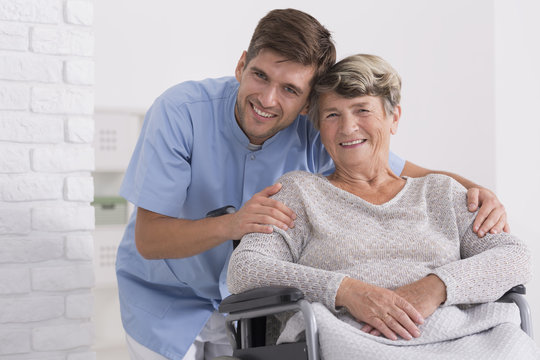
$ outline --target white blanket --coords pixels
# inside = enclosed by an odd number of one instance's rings
[[[317,320],[321,353],[323,360],[384,359],[505,359],[540,359],[540,355],[533,341],[519,328],[519,311],[514,304],[500,303],[490,303],[466,307],[450,306],[440,308],[420,326],[421,336],[412,340],[400,340],[394,341],[364,333],[360,329],[363,324],[357,322],[346,313],[337,317],[320,303],[314,303],[313,307]],[[297,313],[288,322],[278,341],[279,343],[296,341],[302,337],[304,328],[301,313]]]

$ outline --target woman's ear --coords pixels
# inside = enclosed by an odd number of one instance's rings
[[[241,80],[242,75],[246,65],[246,60],[247,52],[245,51],[244,50],[237,64],[235,71],[235,76],[238,82],[242,81]]]
[[[399,104],[395,106],[394,109],[392,116],[392,122],[390,130],[391,134],[394,135],[397,133],[398,126],[401,115],[401,107]]]

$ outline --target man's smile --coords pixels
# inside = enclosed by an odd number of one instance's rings
[[[265,112],[257,107],[252,103],[250,103],[252,108],[256,114],[260,116],[261,117],[269,119],[270,118],[276,117],[277,115]]]

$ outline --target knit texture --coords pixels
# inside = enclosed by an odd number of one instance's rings
[[[530,255],[525,245],[515,236],[505,233],[478,238],[471,228],[476,214],[468,211],[466,205],[466,190],[451,178],[443,175],[431,175],[421,178],[407,178],[404,188],[391,200],[381,205],[375,205],[334,186],[323,176],[297,171],[285,175],[279,180],[284,186],[273,198],[282,202],[296,212],[295,227],[286,231],[276,228],[272,234],[251,233],[245,236],[231,258],[228,275],[229,291],[236,293],[257,287],[272,285],[283,285],[296,287],[302,290],[309,301],[322,303],[340,326],[333,326],[329,332],[348,337],[357,335],[371,342],[391,341],[380,337],[375,337],[357,331],[361,325],[342,309],[335,309],[336,293],[344,277],[349,276],[384,288],[393,289],[414,282],[433,272],[446,284],[448,301],[431,316],[437,318],[439,323],[462,319],[454,312],[462,312],[467,321],[474,306],[451,306],[458,304],[471,304],[495,301],[514,285],[527,282],[530,276]],[[407,345],[446,341],[488,329],[512,320],[511,304],[491,304],[482,305],[473,319],[478,327],[471,333],[446,324],[447,332],[429,320],[421,327],[422,337],[408,342],[404,340],[390,343]],[[298,335],[294,316],[289,322],[287,336],[291,339]],[[317,312],[320,321],[329,322],[320,308]],[[511,310],[493,312],[491,305]],[[321,344],[326,344],[324,331],[320,331]],[[511,330],[521,332],[516,325],[510,325]],[[350,345],[358,350],[356,339]],[[344,353],[346,349],[337,347],[337,352]],[[342,329],[356,331],[341,333]],[[529,341],[526,335],[521,340]],[[498,337],[493,341],[502,342]]]

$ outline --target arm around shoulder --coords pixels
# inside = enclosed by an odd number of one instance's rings
[[[190,220],[174,218],[153,212],[142,208],[138,208],[135,229],[135,240],[138,251],[144,258],[149,259],[182,258],[196,255],[217,246],[230,239],[227,235],[229,218],[232,214],[214,218],[208,218],[197,220]]]

